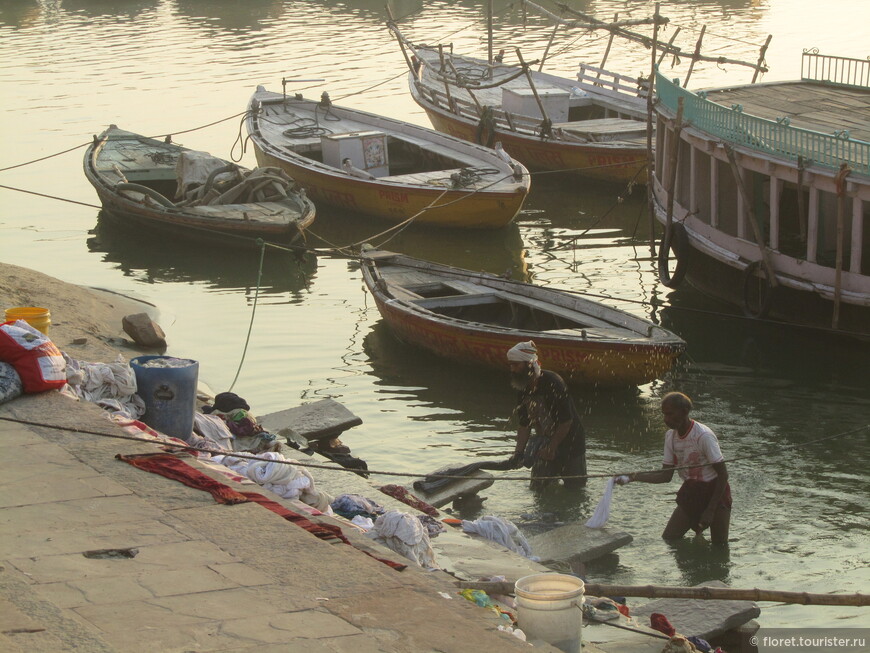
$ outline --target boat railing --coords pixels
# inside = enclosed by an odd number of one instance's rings
[[[648,84],[646,79],[639,79],[617,73],[583,63],[581,63],[576,77],[582,86],[589,86],[596,87],[595,92],[621,99],[630,98],[646,98],[648,93]]]
[[[870,88],[870,59],[860,59],[823,55],[819,54],[817,49],[803,50],[801,65],[801,79],[807,81],[815,81],[838,86],[866,89]]]
[[[788,118],[769,120],[743,113],[740,104],[729,108],[706,99],[703,91],[696,94],[679,86],[678,80],[671,81],[657,71],[656,76],[656,92],[660,103],[675,112],[679,97],[683,98],[683,117],[691,125],[725,141],[777,156],[793,159],[801,157],[821,166],[836,169],[843,163],[847,163],[858,174],[870,174],[870,143],[851,138],[846,130],[828,134],[788,125]]]

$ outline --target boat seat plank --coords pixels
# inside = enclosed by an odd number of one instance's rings
[[[603,118],[601,119],[594,119],[559,123],[555,123],[553,126],[574,132],[595,135],[634,133],[639,131],[646,132],[646,125],[643,121],[620,118]]]

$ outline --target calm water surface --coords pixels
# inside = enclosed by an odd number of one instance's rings
[[[531,274],[538,283],[611,297],[615,305],[661,322],[687,339],[690,352],[672,376],[634,391],[603,393],[574,389],[589,435],[591,473],[659,467],[664,429],[657,408],[662,392],[679,388],[696,398],[698,419],[715,428],[727,456],[744,458],[730,466],[735,501],[730,556],[712,555],[705,543],[686,540],[674,548],[658,539],[678,486],[630,486],[617,492],[611,524],[634,534],[635,543],[590,569],[590,579],[626,583],[688,584],[717,578],[735,586],[850,593],[870,589],[867,513],[870,454],[867,431],[793,449],[785,447],[858,429],[870,422],[870,380],[867,348],[746,322],[685,288],[672,294],[658,284],[648,250],[642,192],[537,176],[527,207],[514,226],[499,232],[478,234],[410,229],[387,243],[395,250],[464,267]],[[324,91],[348,105],[427,125],[425,114],[409,99],[401,54],[384,26],[383,1],[87,0],[4,0],[0,5],[1,169],[73,148],[69,153],[0,173],[0,183],[95,205],[97,197],[81,172],[82,145],[111,123],[145,134],[176,133],[216,123],[175,137],[176,142],[227,157],[239,131],[239,114],[257,83],[278,89],[282,77],[326,80],[291,90]],[[426,472],[445,464],[506,455],[512,449],[511,394],[504,374],[457,367],[399,344],[388,334],[352,260],[320,254],[303,259],[269,253],[265,262],[251,343],[235,389],[261,414],[325,397],[338,399],[365,420],[344,439],[373,469]],[[0,259],[85,285],[101,286],[158,304],[173,354],[199,359],[201,379],[217,391],[228,389],[239,366],[257,287],[258,255],[167,241],[104,223],[97,209],[0,189]],[[864,0],[841,0],[821,7],[803,0],[664,2],[661,11],[672,20],[665,39],[680,25],[679,43],[691,50],[702,24],[709,26],[703,49],[712,54],[753,61],[768,33],[774,36],[767,58],[771,80],[797,77],[801,48],[818,47],[825,54],[865,57],[870,8]],[[387,0],[408,38],[420,42],[453,42],[458,51],[484,55],[486,22],[481,3]],[[584,493],[530,493],[523,482],[495,484],[481,512],[505,516],[531,532],[542,515],[561,520],[583,519],[591,512],[604,484],[596,479]],[[495,47],[521,47],[526,59],[541,57],[551,32],[543,19],[496,0]],[[765,625],[868,625],[865,609],[765,606]],[[550,71],[571,77],[579,60],[599,63],[607,38],[558,31]],[[321,209],[310,242],[352,243],[371,237],[385,225]],[[650,15],[653,3],[571,0],[570,6],[602,17]],[[749,82],[751,74],[738,66],[697,65],[692,87]],[[607,66],[632,75],[648,70],[648,54],[642,47],[616,43]],[[623,201],[603,219],[621,193]],[[685,61],[672,75],[685,76]],[[254,165],[250,149],[241,161]]]

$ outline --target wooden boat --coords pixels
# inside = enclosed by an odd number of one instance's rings
[[[487,144],[500,141],[506,152],[534,171],[563,171],[606,181],[646,183],[645,174],[641,173],[648,160],[646,137],[646,92],[636,79],[582,64],[575,80],[539,72],[523,73],[523,67],[501,63],[491,65],[482,59],[450,53],[434,47],[418,46],[406,42],[412,51],[409,85],[413,100],[422,107],[437,130],[473,142]]]
[[[824,56],[814,51],[803,54],[801,79],[691,92],[658,74],[657,135],[654,188],[657,219],[670,228],[669,246],[661,248],[659,266],[662,280],[673,287],[684,277],[702,291],[741,307],[749,315],[866,336],[870,333],[870,61]],[[683,128],[674,129],[680,102],[683,106]],[[668,259],[673,251],[677,258],[676,270]]]
[[[266,91],[261,85],[251,98],[246,124],[260,165],[281,167],[294,177],[317,203],[378,217],[396,223],[412,220],[416,223],[443,227],[498,228],[510,223],[522,206],[530,187],[528,171],[505,154],[401,121],[333,105],[326,94],[318,101]]]
[[[425,261],[382,250],[364,249],[361,256],[363,278],[385,321],[399,339],[461,362],[480,364],[504,370],[508,369],[506,352],[518,342],[532,339],[537,345],[542,366],[557,372],[570,382],[604,387],[641,385],[658,378],[670,370],[685,348],[685,342],[677,336],[649,321],[570,293]]]
[[[224,160],[171,143],[142,136],[111,126],[94,140],[84,155],[84,171],[108,213],[151,226],[171,229],[199,239],[218,236],[226,240],[228,235],[265,238],[287,242],[297,239],[315,218],[315,206],[282,170],[260,168],[250,171]]]

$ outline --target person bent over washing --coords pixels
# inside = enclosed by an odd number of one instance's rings
[[[732,501],[727,469],[719,445],[718,439],[710,428],[690,418],[689,415],[693,407],[691,399],[683,393],[671,392],[664,396],[661,403],[661,409],[664,421],[669,428],[665,436],[663,467],[660,471],[635,473],[625,477],[617,477],[616,483],[623,484],[633,481],[649,483],[666,483],[672,480],[675,467],[683,482],[676,499],[677,504],[662,534],[665,540],[681,539],[690,528],[699,534],[709,527],[713,544],[727,545],[730,523]]]
[[[542,369],[538,361],[537,349],[533,341],[519,343],[507,352],[511,373],[511,385],[518,392],[516,410],[518,425],[516,447],[511,459],[513,468],[524,466],[531,467],[532,488],[539,489],[549,484],[552,479],[560,477],[566,487],[581,487],[586,485],[586,456],[585,433],[578,413],[564,380],[554,372]]]

